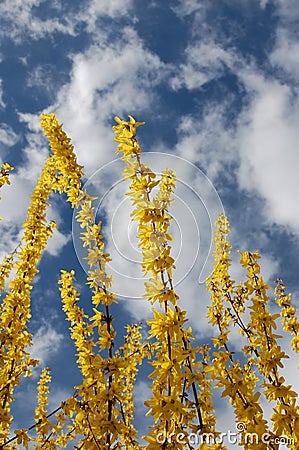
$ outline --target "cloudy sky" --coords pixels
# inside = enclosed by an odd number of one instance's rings
[[[41,112],[55,112],[74,143],[79,163],[85,166],[85,181],[91,192],[98,195],[97,214],[102,219],[107,245],[113,258],[110,268],[121,303],[114,312],[120,336],[124,322],[144,321],[151,316],[151,309],[141,297],[143,288],[138,266],[140,258],[135,237],[136,230],[129,217],[130,205],[123,195],[128,186],[121,181],[122,164],[115,160],[116,145],[111,128],[115,114],[125,119],[129,113],[147,124],[140,129],[139,137],[144,153],[144,160],[158,172],[167,166],[177,171],[178,185],[172,213],[173,219],[172,231],[176,239],[173,252],[177,262],[176,284],[183,306],[188,310],[195,333],[202,341],[213,333],[203,316],[208,299],[202,281],[211,271],[210,242],[213,222],[219,212],[225,211],[232,225],[231,241],[235,249],[250,250],[260,249],[263,256],[262,265],[265,277],[271,285],[278,275],[283,279],[298,306],[298,281],[299,217],[297,198],[299,187],[299,103],[299,47],[298,32],[299,6],[297,0],[87,0],[83,2],[70,0],[2,0],[0,24],[0,162],[8,162],[15,167],[10,186],[2,188],[0,208],[1,224],[0,256],[14,249],[19,241],[30,195],[48,154],[47,144],[39,128],[38,120]],[[85,268],[76,225],[72,219],[72,213],[61,198],[53,196],[49,218],[57,220],[58,230],[49,243],[40,266],[40,275],[34,286],[32,301],[33,317],[31,327],[34,337],[33,355],[42,359],[42,365],[51,365],[53,371],[52,406],[71,393],[73,384],[80,380],[74,364],[72,344],[68,338],[68,326],[61,311],[57,282],[60,269],[75,268],[84,303],[88,311],[88,292],[84,285]],[[18,426],[28,426],[25,416],[35,403],[29,382],[17,392],[15,408]],[[142,396],[146,395],[147,381],[141,378],[136,390],[137,406],[142,414]],[[234,429],[234,423],[224,421],[228,406],[223,403],[219,408],[219,427]],[[288,368],[290,382],[297,380],[291,369],[297,365],[296,357],[291,357]],[[243,275],[237,266],[238,256],[234,250],[233,275],[237,278]],[[139,423],[141,432],[145,432],[145,420]]]

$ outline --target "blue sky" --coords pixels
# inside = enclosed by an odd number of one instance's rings
[[[209,249],[211,231],[208,218],[223,208],[232,225],[231,241],[235,249],[250,250],[260,249],[263,256],[262,265],[266,279],[271,285],[278,275],[284,280],[298,307],[298,283],[299,215],[298,208],[299,124],[298,87],[299,79],[298,2],[294,0],[174,0],[170,1],[132,0],[45,1],[39,0],[2,0],[1,5],[0,30],[0,162],[8,162],[15,167],[11,186],[2,188],[0,205],[1,225],[0,256],[10,252],[19,241],[31,193],[48,153],[47,145],[38,125],[40,112],[55,112],[74,143],[79,163],[85,166],[86,182],[101,197],[108,192],[103,203],[98,203],[98,216],[103,219],[107,245],[113,257],[111,268],[116,280],[116,290],[125,298],[114,312],[120,336],[124,323],[150,318],[151,310],[144,300],[134,299],[132,289],[141,290],[134,258],[138,258],[133,228],[129,222],[127,203],[123,203],[125,184],[110,188],[120,177],[121,163],[114,162],[116,146],[111,129],[114,114],[126,119],[128,114],[147,122],[138,135],[144,152],[155,152],[154,157],[144,155],[161,171],[165,163],[180,172],[173,229],[176,239],[174,247],[178,268],[178,290],[197,336],[201,341],[213,333],[204,317],[208,296],[197,280]],[[61,198],[53,196],[49,218],[57,220],[58,230],[50,242],[40,264],[40,274],[34,286],[32,301],[33,317],[31,327],[34,337],[33,354],[42,359],[41,365],[51,365],[53,373],[52,406],[71,393],[73,384],[79,380],[74,363],[72,342],[67,338],[67,324],[61,311],[57,283],[59,270],[75,268],[88,311],[88,292],[84,284],[84,272],[75,252],[77,230],[72,234],[72,213]],[[16,418],[18,426],[28,426],[25,409],[34,407],[33,384],[28,383],[19,389],[16,396]],[[219,428],[234,427],[233,423],[227,423],[228,405],[224,403],[219,408]],[[136,393],[140,415],[146,380],[141,378]],[[294,369],[298,363],[294,355],[287,364],[290,382],[296,383]],[[232,269],[235,278],[243,277],[235,261]],[[193,255],[195,237],[200,236],[200,242]],[[128,252],[132,265],[121,255]],[[145,432],[144,421],[140,420],[140,429]],[[234,261],[239,259],[234,250]]]

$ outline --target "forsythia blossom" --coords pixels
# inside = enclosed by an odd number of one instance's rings
[[[219,388],[234,408],[236,420],[243,423],[247,433],[258,438],[254,443],[240,441],[244,449],[278,450],[277,438],[285,435],[290,449],[299,449],[299,412],[296,393],[281,374],[284,359],[288,357],[279,344],[280,336],[276,334],[277,320],[281,319],[284,330],[292,336],[291,346],[295,352],[299,352],[299,324],[296,311],[281,279],[277,279],[274,295],[281,312],[271,313],[270,288],[260,274],[259,252],[240,252],[240,263],[246,272],[246,281],[237,283],[230,276],[230,246],[227,238],[229,231],[228,219],[221,214],[216,224],[214,260],[214,271],[206,282],[211,299],[207,314],[210,324],[218,330],[211,340],[214,350],[212,354],[210,345],[192,346],[193,333],[174,287],[173,278],[175,263],[171,253],[170,210],[176,179],[174,172],[166,167],[160,177],[142,162],[142,152],[137,137],[137,128],[145,122],[136,122],[132,115],[127,122],[116,117],[115,140],[118,144],[117,153],[126,164],[123,177],[131,182],[128,194],[133,205],[132,218],[138,225],[138,239],[142,255],[141,270],[150,277],[145,283],[145,297],[153,306],[153,317],[147,321],[149,335],[144,339],[141,323],[126,325],[122,344],[116,337],[112,305],[118,303],[111,275],[106,271],[111,256],[106,252],[100,222],[96,223],[92,197],[80,186],[84,168],[78,164],[73,145],[54,114],[42,114],[40,123],[49,141],[51,150],[30,200],[22,241],[3,261],[0,267],[0,291],[3,296],[0,311],[0,449],[13,450],[20,448],[49,449],[69,448],[72,442],[75,449],[94,450],[185,449],[220,450],[226,448],[218,439],[211,389]],[[73,388],[75,393],[49,412],[50,368],[42,369],[37,388],[37,403],[33,425],[11,432],[13,420],[11,409],[14,391],[23,377],[31,375],[31,369],[39,363],[30,356],[31,335],[27,329],[31,315],[31,291],[38,264],[49,238],[56,228],[55,222],[47,222],[46,218],[49,196],[54,192],[64,194],[71,207],[77,209],[76,219],[82,229],[81,238],[89,268],[86,282],[90,289],[91,313],[87,314],[82,305],[73,270],[62,270],[59,282],[62,307],[70,326],[70,334],[76,349],[77,366],[81,373],[81,383]],[[153,369],[149,376],[152,396],[144,402],[152,421],[149,434],[143,437],[146,444],[142,446],[134,422],[134,389],[139,369],[146,357]],[[237,357],[230,344],[230,333],[236,325],[243,345]],[[5,162],[0,170],[0,188],[9,182],[9,172],[14,169]],[[261,396],[274,408],[269,422],[265,420]],[[203,438],[201,442],[190,444],[190,435]],[[14,268],[15,275],[5,285]],[[269,437],[267,443],[261,438],[265,435]]]
[[[281,337],[274,332],[279,314],[271,314],[267,305],[269,301],[268,292],[269,288],[260,274],[260,267],[257,262],[260,257],[258,253],[242,252],[240,262],[247,271],[247,281],[238,285],[231,278],[229,273],[230,263],[230,246],[227,240],[229,225],[226,217],[220,215],[217,225],[217,231],[215,237],[215,265],[213,273],[207,282],[208,288],[211,293],[212,304],[209,308],[208,316],[212,324],[218,327],[219,334],[213,339],[216,350],[210,371],[217,382],[216,387],[223,388],[222,396],[228,396],[235,410],[235,414],[238,421],[244,424],[247,433],[255,433],[259,438],[254,448],[268,448],[276,449],[275,439],[283,434],[294,441],[289,448],[297,448],[299,411],[296,401],[297,394],[289,386],[285,385],[285,380],[279,373],[279,369],[283,367],[282,359],[287,357],[278,344],[277,339]],[[244,361],[235,360],[233,353],[229,347],[229,336],[232,324],[239,327],[240,334],[248,340],[243,349]],[[271,430],[263,415],[263,411],[260,400],[261,392],[270,401],[276,402],[271,418],[273,426]],[[281,284],[276,291],[278,295],[278,303],[288,305],[288,300],[284,295],[283,288]],[[247,302],[250,302],[250,313],[248,323],[244,320],[243,316]],[[262,435],[269,435],[270,439],[268,447],[262,442]],[[290,308],[289,315],[295,312]],[[291,331],[296,332],[296,327]]]
[[[124,178],[132,180],[129,195],[133,205],[132,219],[138,222],[138,238],[143,257],[142,266],[145,275],[151,274],[152,278],[145,284],[146,292],[144,296],[153,304],[158,302],[164,311],[153,308],[154,319],[147,321],[150,328],[148,337],[154,341],[155,357],[149,363],[155,368],[151,374],[153,397],[144,403],[149,409],[147,414],[153,416],[155,424],[151,433],[143,438],[148,442],[147,449],[159,449],[161,444],[156,440],[160,432],[166,438],[162,448],[185,448],[189,433],[194,431],[199,432],[214,431],[215,421],[211,420],[213,409],[209,400],[210,396],[206,394],[207,406],[201,406],[199,382],[207,379],[207,373],[202,368],[202,363],[196,362],[196,351],[200,354],[200,349],[191,347],[192,329],[185,327],[187,320],[185,311],[181,310],[178,304],[178,297],[173,286],[173,279],[174,260],[171,255],[171,247],[169,243],[172,239],[169,229],[171,217],[168,211],[171,203],[176,179],[174,172],[169,169],[164,170],[160,179],[146,166],[140,161],[141,149],[136,137],[136,128],[144,123],[137,121],[131,115],[128,122],[115,117],[117,125],[113,127],[118,145],[117,153],[122,153],[121,158],[128,164],[123,173]],[[176,442],[175,437],[179,434],[186,437],[180,442]],[[204,423],[205,419],[210,420],[210,428]],[[156,195],[152,196],[154,188],[159,189]],[[209,383],[204,382],[205,387],[209,388]]]

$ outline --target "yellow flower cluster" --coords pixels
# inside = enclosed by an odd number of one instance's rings
[[[92,291],[93,314],[90,318],[78,304],[80,296],[73,284],[75,273],[62,271],[60,283],[63,308],[70,323],[71,336],[77,348],[77,363],[83,377],[82,385],[76,387],[76,397],[72,397],[62,405],[64,415],[72,417],[70,440],[77,436],[83,436],[79,442],[79,448],[116,448],[119,441],[124,443],[130,448],[137,448],[136,431],[132,424],[134,407],[132,399],[133,385],[137,371],[136,366],[142,356],[141,335],[138,328],[129,328],[124,346],[114,353],[116,333],[112,325],[113,318],[109,308],[113,302],[117,303],[115,295],[111,293],[112,279],[106,272],[106,266],[110,255],[104,252],[103,238],[100,232],[101,224],[94,221],[94,209],[92,205],[93,199],[80,187],[81,166],[77,165],[72,145],[54,116],[42,116],[42,125],[49,139],[59,170],[56,175],[55,188],[67,194],[68,201],[79,209],[76,218],[82,228],[81,239],[88,252],[87,259],[89,266],[87,282]],[[65,446],[67,442],[66,435],[62,441],[60,437],[60,445]]]
[[[142,255],[142,270],[151,277],[145,284],[145,296],[153,306],[153,317],[148,322],[148,339],[143,342],[140,324],[127,325],[123,344],[116,348],[116,332],[113,326],[112,303],[117,303],[116,295],[112,291],[112,278],[106,271],[110,258],[105,249],[100,223],[95,223],[93,198],[81,188],[82,167],[77,162],[72,144],[54,114],[42,114],[41,123],[52,149],[32,195],[25,224],[23,241],[0,265],[0,293],[4,290],[5,282],[14,268],[17,274],[8,284],[0,309],[0,449],[13,450],[20,448],[51,449],[64,448],[75,442],[74,448],[92,450],[141,449],[158,450],[196,448],[187,440],[190,434],[202,435],[203,441],[196,449],[226,449],[218,440],[211,390],[214,385],[222,390],[222,396],[227,397],[234,408],[236,419],[246,427],[246,433],[252,433],[259,438],[255,443],[242,442],[244,449],[278,450],[275,438],[281,435],[290,438],[289,449],[299,449],[299,409],[296,402],[297,396],[280,373],[286,355],[279,345],[280,336],[276,334],[276,321],[280,316],[285,331],[291,334],[293,351],[299,352],[299,323],[290,296],[285,293],[285,287],[279,278],[274,293],[281,314],[271,314],[269,288],[260,274],[259,253],[242,252],[240,262],[246,271],[247,280],[237,284],[230,276],[230,247],[227,237],[230,230],[227,218],[221,214],[216,224],[215,245],[215,268],[206,283],[212,299],[207,314],[210,322],[219,332],[212,340],[215,352],[211,355],[210,346],[194,347],[190,344],[194,338],[185,311],[181,309],[173,283],[174,260],[171,255],[170,210],[176,177],[170,169],[164,170],[160,178],[141,162],[141,149],[136,136],[137,127],[142,124],[129,115],[129,122],[116,118],[114,129],[119,152],[126,165],[123,176],[131,181],[129,194],[134,208],[131,218],[138,222],[138,237]],[[87,252],[88,270],[87,283],[91,291],[92,314],[88,315],[80,304],[80,294],[75,285],[75,271],[62,271],[59,283],[63,309],[70,324],[70,333],[76,348],[77,363],[82,375],[82,383],[76,387],[73,395],[52,411],[48,412],[50,369],[43,369],[38,383],[35,422],[31,427],[10,432],[12,420],[11,407],[14,391],[22,376],[30,376],[31,370],[38,362],[29,356],[31,336],[27,328],[30,317],[30,292],[39,261],[48,239],[55,229],[55,222],[46,222],[46,211],[50,194],[56,191],[65,194],[69,203],[78,210],[76,218],[82,229],[81,238]],[[145,403],[153,420],[150,434],[143,437],[147,444],[141,446],[134,424],[134,399],[133,390],[138,371],[146,356],[154,369],[150,375],[152,395]],[[242,356],[239,360],[230,347],[230,334],[233,326],[237,326],[245,343],[241,350]],[[261,394],[273,407],[272,426],[265,420],[261,403]],[[9,182],[10,165],[4,163],[1,170],[0,187]],[[267,434],[270,439],[265,444],[260,436]],[[36,437],[28,436],[31,430],[36,430]]]
[[[70,139],[63,130],[61,125],[55,115],[56,114],[42,114],[41,116],[40,123],[46,136],[48,137],[50,146],[52,150],[55,162],[55,169],[50,184],[53,191],[64,192],[67,194],[67,199],[72,205],[73,208],[78,202],[78,197],[81,185],[81,178],[83,174],[82,170],[83,166],[80,166],[77,161],[73,146]]]
[[[89,318],[77,304],[80,295],[72,284],[74,277],[74,272],[67,273],[63,270],[61,280],[61,294],[63,302],[63,308],[71,325],[71,336],[74,340],[78,353],[77,363],[83,375],[83,381],[81,385],[76,387],[77,392],[76,401],[72,398],[64,404],[63,409],[66,415],[74,415],[73,422],[73,433],[84,436],[80,441],[84,448],[113,448],[119,439],[131,448],[136,448],[136,431],[132,424],[134,408],[132,398],[133,385],[137,371],[136,366],[137,362],[142,356],[142,348],[140,342],[141,336],[138,327],[128,327],[128,333],[125,339],[125,344],[113,356],[112,351],[114,344],[115,333],[111,326],[112,316],[106,318],[104,313],[94,308],[95,315]],[[95,340],[95,328],[98,332],[98,339]],[[108,350],[106,357],[101,354],[104,350]],[[88,426],[89,432],[85,433]],[[105,308],[109,307],[104,304]]]
[[[76,159],[69,141],[54,115],[43,115],[40,121],[46,133],[51,134],[54,128],[56,133],[51,142],[54,153],[47,158],[42,173],[32,194],[26,220],[23,225],[24,231],[23,242],[9,257],[5,258],[1,266],[1,278],[0,285],[3,290],[5,280],[13,267],[16,271],[16,275],[9,283],[6,295],[2,301],[0,323],[1,336],[0,357],[0,444],[6,442],[12,417],[10,413],[10,406],[14,389],[20,383],[20,376],[31,376],[30,367],[35,366],[39,362],[31,358],[26,348],[31,344],[31,336],[27,329],[27,324],[31,316],[30,309],[30,293],[34,277],[38,272],[36,267],[49,238],[57,226],[53,221],[48,224],[46,220],[46,210],[48,206],[48,198],[53,191],[67,191],[70,201],[78,197],[76,191],[80,185],[80,179],[82,174],[81,167],[76,164]],[[13,169],[8,165],[3,165],[2,181],[8,182],[8,171]],[[17,437],[18,441],[26,442],[24,429]],[[18,260],[13,264],[14,255],[18,255]],[[8,444],[4,446],[9,448]]]
[[[285,331],[289,333],[293,336],[291,344],[292,348],[295,352],[299,353],[299,322],[296,316],[296,308],[291,305],[291,294],[286,294],[285,291],[286,286],[282,282],[282,281],[279,277],[276,281],[277,284],[274,292],[276,296],[276,300],[277,304],[281,307],[281,313],[283,326]]]
[[[38,272],[36,266],[46,245],[48,239],[51,235],[55,226],[55,222],[47,223],[46,218],[47,201],[51,191],[51,182],[54,167],[52,158],[47,159],[42,173],[33,192],[26,220],[23,225],[24,229],[23,243],[17,250],[18,260],[13,264],[13,255],[4,260],[1,269],[1,284],[3,288],[5,278],[9,275],[11,268],[15,268],[16,276],[9,282],[6,294],[1,304],[0,329],[1,335],[0,358],[0,443],[6,440],[12,418],[10,411],[10,405],[13,399],[12,395],[15,387],[19,384],[21,376],[31,376],[30,367],[35,366],[38,362],[30,357],[29,353],[25,350],[31,343],[31,336],[27,329],[27,324],[31,316],[30,311],[30,293],[34,277]]]
[[[5,286],[5,283],[9,276],[13,267],[14,258],[15,258],[18,248],[18,247],[12,252],[4,257],[2,262],[0,265],[0,294],[2,293]]]
[[[227,240],[229,225],[226,217],[221,214],[216,224],[217,228],[215,239],[215,267],[212,275],[207,282],[208,289],[211,293],[212,303],[208,310],[208,318],[213,325],[218,327],[219,335],[213,339],[216,350],[211,368],[214,379],[218,382],[216,386],[223,388],[222,396],[228,396],[235,410],[237,420],[245,425],[247,433],[255,433],[259,438],[259,443],[255,443],[255,448],[276,448],[275,437],[283,435],[293,439],[293,443],[290,448],[298,448],[298,429],[299,411],[296,401],[297,394],[285,383],[285,379],[279,373],[279,368],[283,367],[282,359],[288,357],[278,344],[279,335],[275,334],[276,324],[279,314],[271,314],[268,305],[269,299],[268,292],[269,288],[260,274],[260,267],[257,261],[260,257],[258,253],[242,252],[240,262],[247,271],[247,281],[238,285],[231,278],[229,273],[230,261],[230,246]],[[235,360],[233,353],[229,347],[229,336],[232,325],[240,328],[239,332],[246,338],[248,343],[242,349],[244,361]],[[279,284],[276,291],[278,297],[277,301],[283,306],[282,316],[288,311],[283,320],[286,328],[295,311],[289,304],[289,298],[283,293],[284,286]],[[267,400],[276,403],[271,418],[273,426],[271,431],[267,422],[264,418],[260,400],[261,392]],[[250,302],[250,315],[247,323],[243,319],[246,302]],[[267,433],[271,437],[269,447],[265,447],[261,437]],[[290,330],[297,336],[297,328],[294,319],[290,321],[295,327]]]
[[[1,175],[0,180],[0,188],[5,184],[10,184],[9,177],[9,172],[15,169],[7,163],[3,163],[1,166],[0,175]]]
[[[37,425],[36,430],[38,437],[36,443],[42,444],[47,437],[49,430],[50,424],[47,417],[47,411],[49,391],[49,386],[47,385],[51,382],[50,369],[48,368],[44,368],[41,373],[40,378],[38,385],[37,393],[38,404],[35,410],[35,421]]]
[[[148,442],[147,449],[161,448],[156,436],[162,433],[165,438],[163,448],[186,448],[188,432],[201,432],[214,429],[215,421],[210,423],[210,428],[204,425],[203,418],[210,420],[212,416],[212,408],[209,394],[206,395],[207,405],[202,407],[204,418],[200,406],[201,400],[198,396],[199,389],[197,385],[200,381],[205,388],[209,387],[208,377],[203,368],[203,362],[196,361],[196,354],[201,349],[190,346],[193,338],[191,327],[184,329],[187,321],[186,312],[180,309],[177,303],[178,297],[173,286],[172,275],[175,260],[170,256],[171,249],[169,242],[173,238],[168,231],[171,217],[168,211],[171,203],[176,180],[174,172],[169,169],[164,170],[159,180],[150,168],[141,163],[141,149],[136,137],[136,128],[144,122],[137,122],[129,115],[129,121],[124,121],[116,117],[117,125],[113,127],[116,134],[115,140],[119,143],[117,153],[123,153],[121,158],[128,164],[123,173],[124,178],[131,180],[130,192],[128,194],[131,198],[134,209],[131,217],[138,222],[138,237],[143,256],[142,267],[145,275],[151,274],[150,282],[145,282],[146,292],[144,296],[153,304],[157,302],[164,311],[153,308],[154,318],[146,322],[150,325],[149,338],[153,340],[153,347],[155,351],[155,358],[149,363],[155,368],[151,375],[153,397],[144,403],[149,409],[147,414],[153,416],[155,425],[150,435],[143,438]],[[182,442],[177,442],[175,438],[180,432],[185,438]],[[154,188],[158,188],[156,195],[151,198]]]
[[[137,364],[143,354],[140,335],[134,327],[129,330],[124,346],[113,356],[115,332],[112,326],[112,317],[109,310],[110,304],[116,300],[114,295],[109,292],[112,280],[105,272],[105,266],[110,257],[102,251],[104,247],[100,233],[100,223],[95,225],[91,197],[81,189],[82,167],[78,165],[70,140],[65,133],[54,114],[41,116],[41,124],[49,141],[53,153],[48,157],[41,176],[33,193],[27,217],[24,236],[25,246],[20,246],[17,254],[19,259],[14,266],[17,274],[15,279],[9,284],[8,292],[2,304],[1,315],[1,375],[2,384],[0,392],[0,444],[5,442],[5,448],[15,448],[9,444],[14,440],[28,448],[28,430],[16,430],[14,438],[7,439],[11,422],[10,407],[14,386],[18,384],[21,375],[30,375],[29,367],[37,364],[24,349],[31,343],[31,336],[26,330],[26,324],[30,316],[30,285],[37,271],[36,266],[48,239],[55,227],[54,223],[47,224],[45,215],[49,195],[54,191],[67,194],[67,201],[79,209],[77,219],[86,232],[82,232],[83,245],[88,247],[88,260],[90,267],[88,282],[93,291],[94,315],[89,319],[77,305],[79,295],[71,285],[75,273],[62,272],[62,284],[61,293],[67,317],[71,324],[71,335],[78,349],[78,364],[83,374],[83,383],[77,389],[76,394],[57,408],[56,425],[48,421],[45,408],[47,403],[49,374],[46,370],[42,374],[38,392],[39,404],[36,411],[36,422],[37,438],[30,438],[37,443],[35,448],[51,448],[64,447],[77,436],[83,436],[82,445],[86,448],[114,448],[120,438],[131,448],[136,448],[135,432],[132,422],[134,409],[132,399],[133,388],[132,383],[136,376]],[[7,277],[12,265],[12,255],[2,263],[2,278]],[[72,418],[68,433],[63,424]],[[107,349],[107,357],[103,358],[99,352]],[[103,313],[98,310],[99,306],[103,306]]]

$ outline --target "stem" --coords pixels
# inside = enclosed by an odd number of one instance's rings
[[[90,423],[88,416],[86,417],[87,419],[88,425],[92,435],[94,441],[98,449],[101,450],[101,448],[95,436]]]

